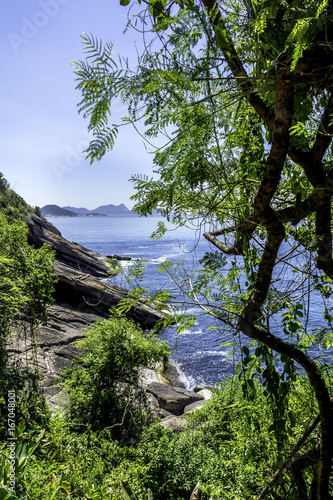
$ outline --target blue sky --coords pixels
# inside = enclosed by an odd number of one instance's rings
[[[1,66],[0,83],[1,87],[0,100],[2,115],[0,125],[1,157],[0,170],[10,183],[12,188],[34,206],[49,204],[80,206],[94,208],[100,205],[125,203],[130,209],[133,204],[128,198],[134,193],[132,183],[127,182],[132,173],[151,174],[152,156],[147,153],[141,139],[128,127],[122,127],[115,148],[100,161],[90,165],[81,152],[87,145],[86,121],[76,110],[81,95],[75,88],[75,76],[70,62],[84,59],[79,34],[90,32],[98,38],[115,42],[117,53],[135,58],[135,42],[140,48],[140,38],[138,34],[130,30],[123,34],[127,21],[127,8],[121,7],[118,0],[3,0],[0,9],[0,32],[1,36],[0,53]],[[123,111],[118,103],[112,121],[118,121]]]

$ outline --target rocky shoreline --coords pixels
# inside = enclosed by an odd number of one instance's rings
[[[105,257],[76,243],[67,241],[50,222],[33,215],[24,218],[29,228],[28,239],[29,243],[39,249],[45,242],[54,249],[56,258],[54,270],[58,281],[55,285],[54,304],[49,307],[47,324],[40,327],[37,336],[31,334],[27,325],[22,324],[14,329],[8,351],[12,359],[23,359],[28,367],[36,362],[43,377],[44,392],[51,408],[65,404],[63,389],[54,383],[62,370],[69,366],[73,358],[80,354],[74,343],[85,336],[84,330],[95,321],[108,317],[110,308],[129,295],[125,289],[107,283],[100,279],[110,276],[110,267]],[[162,376],[150,374],[146,379],[145,388],[152,412],[163,419],[164,425],[179,431],[185,420],[183,415],[194,408],[185,409],[192,405],[201,405],[207,395],[188,391],[178,386],[176,368],[170,367],[169,372]],[[152,329],[162,317],[159,312],[146,304],[141,300],[128,311],[128,316],[145,329]]]

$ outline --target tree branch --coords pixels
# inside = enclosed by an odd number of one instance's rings
[[[320,421],[320,416],[318,415],[294,447],[290,452],[286,458],[279,467],[268,483],[265,488],[257,499],[258,500],[262,500],[281,475],[286,468],[295,457],[297,453],[301,448],[307,439],[311,434],[317,426]]]
[[[324,155],[332,140],[333,132],[333,93],[331,93],[328,102],[327,106],[323,114],[320,124],[318,128],[317,135],[313,146],[311,151],[312,161],[314,165],[322,164],[321,163]]]
[[[210,23],[214,30],[216,37],[216,43],[223,53],[226,61],[232,73],[234,78],[241,79],[239,83],[239,87],[248,98],[249,102],[269,129],[272,129],[273,124],[273,120],[269,109],[256,92],[251,80],[247,74],[239,58],[233,43],[228,32],[216,0],[201,0],[202,4],[207,11]]]

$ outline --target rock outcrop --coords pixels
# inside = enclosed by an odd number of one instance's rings
[[[152,381],[146,388],[149,405],[153,415],[159,417],[161,426],[174,432],[182,432],[187,424],[186,415],[202,407],[213,395],[212,391],[206,388],[197,392],[192,392],[185,389],[166,385],[157,381]]]
[[[97,277],[104,277],[108,275],[110,267],[105,260],[105,257],[74,242],[70,242],[61,236],[60,231],[49,222],[31,213],[30,217],[24,216],[25,221],[29,227],[28,240],[30,244],[39,249],[45,243],[49,244],[55,251],[56,256],[56,260],[81,272],[90,274]]]
[[[63,402],[58,398],[62,398],[62,388],[53,384],[62,370],[69,366],[73,358],[79,355],[79,351],[75,345],[76,341],[84,337],[84,330],[101,317],[94,314],[80,311],[67,304],[56,303],[48,308],[48,322],[46,326],[41,326],[37,332],[31,332],[29,325],[23,324],[16,324],[11,336],[11,341],[8,347],[8,354],[13,359],[21,359],[25,365],[34,370],[36,363],[43,378],[44,393],[48,401],[51,408],[55,408],[57,404]]]
[[[64,369],[69,366],[74,357],[80,354],[75,342],[84,337],[86,328],[97,320],[108,317],[110,308],[129,296],[125,289],[112,285],[101,279],[107,277],[110,269],[105,257],[82,246],[64,239],[61,234],[51,223],[33,214],[29,217],[25,217],[29,230],[28,238],[30,244],[37,248],[41,247],[44,243],[49,244],[55,251],[56,258],[54,270],[57,277],[54,296],[55,302],[48,310],[48,325],[41,326],[38,332],[31,332],[27,324],[16,325],[7,351],[11,357],[24,359],[26,364],[32,366],[37,362],[40,371],[44,377],[44,392],[52,409],[59,404],[66,406],[66,393],[63,388],[54,384],[55,380]],[[179,387],[172,387],[160,382],[155,372],[147,370],[142,373],[141,383],[146,392],[152,415],[161,418],[161,425],[176,432],[181,431],[186,424],[185,414],[202,405],[208,396],[202,392],[191,392]],[[145,329],[152,329],[161,318],[161,314],[141,300],[132,307],[127,315]],[[169,370],[172,384],[176,384],[176,370]]]
[[[78,312],[94,314],[104,318],[109,315],[109,309],[117,304],[128,296],[128,292],[124,289],[107,283],[98,278],[105,278],[109,275],[110,267],[104,256],[88,249],[74,242],[69,241],[62,237],[60,232],[49,222],[31,213],[30,217],[24,217],[29,228],[28,239],[29,243],[38,249],[45,243],[50,245],[55,252],[56,259],[54,270],[58,280],[55,286],[55,303],[68,304]],[[141,300],[129,311],[128,316],[144,328],[151,329],[161,318],[161,313],[148,306]]]
[[[32,367],[36,359],[40,371],[44,377],[45,394],[49,399],[51,405],[57,403],[61,387],[54,387],[54,381],[62,370],[70,365],[71,361],[79,352],[75,345],[75,341],[84,337],[84,329],[95,321],[108,317],[110,308],[129,295],[125,289],[107,283],[105,279],[109,276],[110,267],[103,256],[80,245],[69,241],[62,237],[60,232],[49,222],[31,213],[30,217],[24,217],[29,228],[28,239],[29,243],[36,248],[40,248],[44,243],[50,245],[55,252],[56,257],[54,271],[57,278],[54,296],[55,302],[48,310],[48,323],[32,335],[27,324],[16,325],[7,351],[11,357],[23,359],[26,365]],[[141,300],[130,309],[128,316],[145,329],[152,329],[161,318],[161,314]]]
[[[116,305],[122,300],[128,298],[128,292],[124,289],[114,285],[111,285],[89,274],[81,272],[57,260],[55,266],[55,271],[58,281],[55,286],[55,298],[57,302],[65,302],[75,308],[79,311],[93,313],[105,318],[109,316],[109,311],[111,307]],[[129,312],[128,316],[145,329],[152,329],[161,318],[161,314],[151,307],[147,305],[142,300],[133,305]]]

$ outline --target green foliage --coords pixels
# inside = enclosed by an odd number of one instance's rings
[[[114,312],[108,320],[98,322],[88,331],[84,340],[78,342],[77,347],[83,351],[83,355],[73,361],[73,366],[67,370],[64,376],[69,391],[70,401],[69,417],[74,424],[81,424],[88,425],[95,429],[111,428],[114,436],[123,436],[127,434],[134,434],[139,431],[144,419],[142,415],[145,400],[143,392],[138,385],[141,368],[153,367],[157,362],[167,360],[169,348],[152,334],[143,334],[137,326],[131,321]]]
[[[108,257],[106,257],[105,261],[109,264],[111,269],[110,268],[109,275],[112,276],[117,275],[121,271],[121,267],[118,261],[115,259]]]
[[[51,497],[55,491],[55,500],[62,500],[66,493],[59,489],[62,480],[68,482],[71,498],[95,498],[99,500],[124,500],[122,482],[129,486],[128,493],[138,500],[147,500],[149,489],[153,500],[189,500],[191,494],[200,479],[200,500],[223,498],[234,500],[244,498],[255,499],[302,434],[305,428],[315,417],[318,411],[311,387],[302,379],[295,383],[287,396],[289,413],[294,415],[293,434],[286,437],[283,448],[278,446],[271,426],[273,415],[261,386],[255,379],[250,399],[245,397],[239,383],[236,378],[225,380],[214,392],[214,397],[201,408],[188,416],[188,425],[182,433],[174,433],[154,423],[146,430],[136,447],[123,446],[111,436],[112,430],[96,432],[84,427],[82,432],[76,432],[67,417],[60,414],[52,416],[49,428],[28,463],[26,481],[30,497],[37,500]],[[286,500],[293,500],[298,497],[289,474],[285,473],[274,486],[273,492],[266,497],[272,500],[280,496]],[[311,449],[317,437],[316,431],[303,446],[301,453]],[[307,485],[311,479],[311,474],[307,473],[305,479]]]
[[[34,249],[29,246],[27,239],[28,227],[20,218],[31,208],[17,195],[10,188],[1,174],[0,179],[0,348],[0,396],[7,402],[7,390],[15,390],[17,403],[16,410],[16,419],[23,419],[29,427],[34,422],[45,424],[48,417],[48,412],[39,387],[39,380],[38,371],[30,371],[17,362],[9,361],[6,346],[11,341],[10,337],[13,329],[23,337],[27,332],[34,337],[39,324],[46,322],[47,307],[52,301],[52,297],[54,278],[53,271],[54,255],[50,248],[46,245],[39,249]],[[7,406],[2,404],[0,408],[0,436],[4,438],[7,419]]]
[[[99,434],[94,432],[88,427],[84,427],[82,432],[77,433],[64,414],[59,413],[53,415],[50,421],[49,429],[46,433],[42,442],[28,468],[29,494],[33,500],[44,500],[44,498],[53,498],[57,500],[64,500],[65,496],[64,485],[72,498],[103,500],[115,500],[106,486],[104,479],[105,473],[121,463],[125,456],[131,456],[130,448],[122,447],[117,441],[113,441],[108,430]]]
[[[189,416],[189,425],[182,433],[176,434],[157,426],[152,426],[145,433],[137,449],[137,459],[134,463],[126,462],[119,467],[139,500],[147,499],[147,490],[151,488],[153,499],[160,500],[167,498],[171,500],[188,499],[199,479],[202,483],[200,489],[202,500],[207,500],[211,497],[234,499],[245,498],[255,498],[259,495],[260,489],[274,473],[281,459],[281,455],[270,427],[272,415],[259,383],[255,382],[251,399],[244,398],[241,388],[235,380],[224,381],[212,400],[207,402],[203,409],[196,411]],[[312,419],[314,410],[308,388],[303,382],[294,388],[299,400],[294,396],[289,396],[289,407],[295,414],[295,424],[293,436],[285,441],[285,454],[302,430],[303,420]],[[282,494],[286,500],[295,498],[295,491],[287,475],[275,490],[275,495]],[[114,472],[115,477],[122,477],[119,470]],[[305,404],[302,409],[298,406],[301,401]],[[308,411],[304,408],[308,404]]]
[[[0,448],[0,497],[2,500],[27,499],[27,488],[28,484],[26,480],[27,469],[29,464],[40,443],[45,431],[36,427],[28,432],[25,432],[25,425],[23,424],[15,428],[15,440],[10,442],[12,444],[14,444],[15,453],[14,458],[10,455],[9,441]],[[15,470],[15,487],[11,487],[11,470]],[[6,493],[11,496],[7,498]]]
[[[46,307],[51,300],[51,293],[53,289],[53,266],[54,254],[46,244],[40,250],[35,250],[27,244],[27,225],[19,220],[13,221],[0,213],[0,264],[1,272],[0,305],[1,316],[3,320],[7,317],[14,321],[19,313],[27,318],[31,318],[35,321],[45,321]]]
[[[292,57],[291,69],[294,69],[297,63],[302,56],[304,50],[313,39],[313,34],[324,30],[325,23],[327,16],[327,12],[328,0],[323,0],[318,6],[318,2],[311,2],[309,6],[310,7],[306,12],[307,16],[297,20],[287,40],[289,42],[294,44],[294,51]]]
[[[0,173],[0,212],[7,216],[17,219],[21,219],[23,215],[28,215],[33,212],[37,214],[35,215],[41,216],[39,207],[33,208],[27,204],[23,198],[19,196],[16,192],[10,189],[10,185],[4,177],[2,173]]]
[[[331,177],[333,130],[331,120],[333,101],[331,91],[332,78],[324,59],[331,56],[333,25],[332,4],[327,1],[292,0],[288,2],[261,0],[248,2],[147,0],[134,21],[142,23],[143,32],[154,31],[158,33],[156,40],[149,39],[134,68],[111,53],[110,43],[104,45],[89,37],[84,37],[87,60],[76,65],[78,87],[82,92],[81,108],[90,120],[89,129],[98,134],[110,122],[111,102],[117,96],[125,106],[123,123],[132,125],[146,140],[154,156],[153,176],[132,175],[136,192],[133,197],[136,213],[147,215],[157,208],[163,216],[179,226],[197,221],[197,226],[212,245],[232,259],[221,258],[216,252],[207,253],[197,274],[184,269],[183,263],[165,263],[160,270],[167,273],[189,302],[196,305],[227,327],[256,341],[256,345],[245,345],[240,335],[239,352],[242,361],[238,367],[246,397],[254,397],[256,377],[261,377],[272,414],[271,430],[280,448],[295,431],[295,414],[289,407],[291,389],[298,376],[295,361],[305,369],[315,389],[321,411],[323,458],[321,497],[327,497],[327,479],[331,466],[332,450],[330,434],[329,387],[322,379],[320,365],[313,362],[319,348],[331,346],[331,317],[326,303],[333,291],[325,276],[333,277],[332,238],[330,225],[332,188]],[[304,300],[314,288],[321,293],[326,324],[313,333],[309,327],[310,299]],[[102,137],[97,152],[94,141],[88,151],[92,159],[101,157],[114,144]],[[183,309],[180,315],[173,314],[186,328],[194,318],[185,318]],[[152,236],[156,239],[164,235],[165,227],[160,224]],[[139,299],[146,290],[138,285],[132,299]],[[255,494],[252,486],[238,494],[240,498]],[[191,490],[189,486],[181,495],[186,496]]]
[[[123,480],[121,483],[121,485],[123,492],[123,496],[124,500],[137,500],[137,497],[136,497],[127,481]],[[190,500],[194,498],[194,494],[196,494],[195,499],[197,499],[198,498],[197,493],[198,490],[201,482],[199,481],[197,486],[196,487],[193,491]],[[148,489],[147,494],[147,500],[153,500],[153,498],[152,493],[150,489]]]

